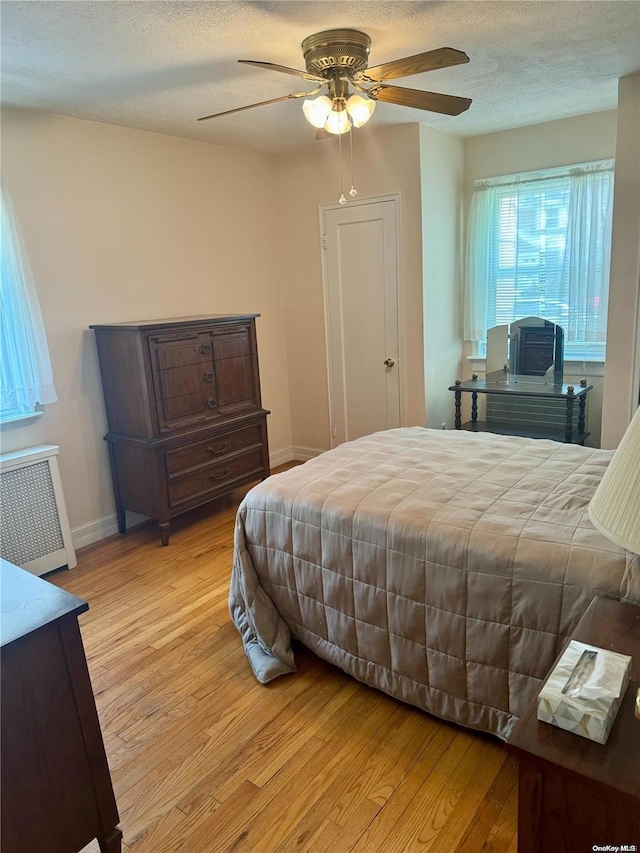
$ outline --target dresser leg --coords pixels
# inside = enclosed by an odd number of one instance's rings
[[[118,827],[117,827],[104,837],[98,837],[98,841],[101,853],[121,853],[122,830]]]
[[[119,533],[122,534],[126,533],[126,519],[125,510],[121,502],[115,455],[115,450],[113,445],[110,441],[108,444],[110,464],[112,475],[116,508],[116,514]]]
[[[167,546],[169,543],[171,525],[170,522],[159,522],[159,527],[163,546]]]
[[[117,518],[118,530],[120,534],[125,534],[127,529],[126,526],[126,518],[125,511],[120,504],[119,500],[116,500],[116,514]]]

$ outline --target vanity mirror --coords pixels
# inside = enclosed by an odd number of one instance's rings
[[[558,386],[563,385],[563,367],[564,335],[562,327],[540,317],[526,317],[508,325],[497,326],[487,331],[486,383],[537,383]]]

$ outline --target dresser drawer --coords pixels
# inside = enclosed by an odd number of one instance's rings
[[[211,492],[226,492],[234,481],[245,480],[254,472],[257,479],[265,473],[262,447],[243,454],[215,462],[185,474],[176,474],[169,477],[169,501],[172,508],[194,500]]]
[[[165,457],[168,474],[172,474],[215,461],[220,457],[224,457],[252,447],[261,446],[262,441],[260,424],[242,429],[221,434],[203,441],[196,442],[180,448],[166,452]]]

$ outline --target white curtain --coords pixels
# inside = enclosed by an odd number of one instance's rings
[[[562,272],[570,305],[575,307],[570,311],[565,333],[567,341],[602,342],[606,340],[613,205],[613,168],[606,170],[585,168],[571,173],[565,249]]]
[[[496,234],[495,224],[498,220],[498,203],[497,194],[493,187],[487,187],[474,192],[472,197],[468,232],[466,258],[466,280],[464,314],[464,338],[469,341],[485,341],[487,329],[496,323],[489,322],[489,298],[490,292],[489,283],[495,279],[494,267]]]
[[[606,329],[613,201],[613,160],[600,163],[478,181],[474,185],[467,241],[464,319],[466,341],[484,341],[487,328],[527,316],[542,316],[564,327],[568,355],[586,358],[604,356]]]
[[[6,186],[3,180],[1,185],[0,308],[0,417],[10,417],[33,412],[37,404],[47,404],[57,400],[47,342],[36,290]]]

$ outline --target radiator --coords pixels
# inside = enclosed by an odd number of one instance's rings
[[[77,565],[64,499],[57,458],[59,447],[51,445],[42,445],[0,455],[0,555],[5,559],[37,575],[41,575],[64,566],[71,568]]]

